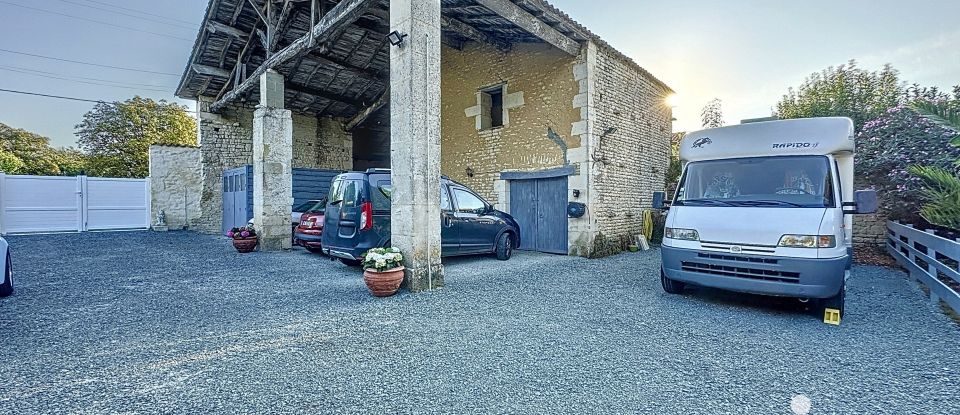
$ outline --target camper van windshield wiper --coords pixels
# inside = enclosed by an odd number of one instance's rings
[[[796,203],[778,200],[746,200],[744,201],[737,201],[737,203],[749,206],[780,206],[803,207],[807,206],[799,204]]]
[[[716,205],[729,206],[737,206],[734,204],[726,201],[714,199],[687,199],[685,200],[681,200],[681,205],[696,204]]]

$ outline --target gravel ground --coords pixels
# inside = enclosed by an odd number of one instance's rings
[[[960,354],[960,327],[927,301],[901,271],[858,265],[848,291],[848,313],[841,327],[826,326],[792,301],[696,289],[677,297],[659,289],[657,251],[596,260],[521,253],[507,263],[488,258],[446,260],[447,288],[430,293],[377,300],[367,294],[358,271],[305,252],[237,255],[225,239],[182,232],[161,234],[134,232],[11,237],[17,282],[15,296],[0,300],[0,413],[412,413],[709,413],[790,414],[790,400],[799,393],[811,399],[814,413],[960,413],[958,358]]]

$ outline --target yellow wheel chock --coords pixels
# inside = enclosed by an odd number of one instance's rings
[[[840,310],[831,308],[824,308],[824,323],[839,326],[841,322],[841,317]]]

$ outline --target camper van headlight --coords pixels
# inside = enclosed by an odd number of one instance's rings
[[[664,236],[671,239],[686,240],[699,241],[699,236],[696,230],[692,229],[670,228],[668,226],[665,230]]]
[[[836,238],[832,235],[792,235],[788,234],[781,237],[778,246],[782,247],[805,248],[832,248],[836,246]]]

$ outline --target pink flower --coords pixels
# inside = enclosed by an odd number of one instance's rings
[[[234,232],[233,231],[229,231],[226,233],[226,237],[227,236],[231,238],[235,237],[234,236]]]
[[[245,238],[250,236],[250,233],[247,231],[242,231],[240,235]]]

